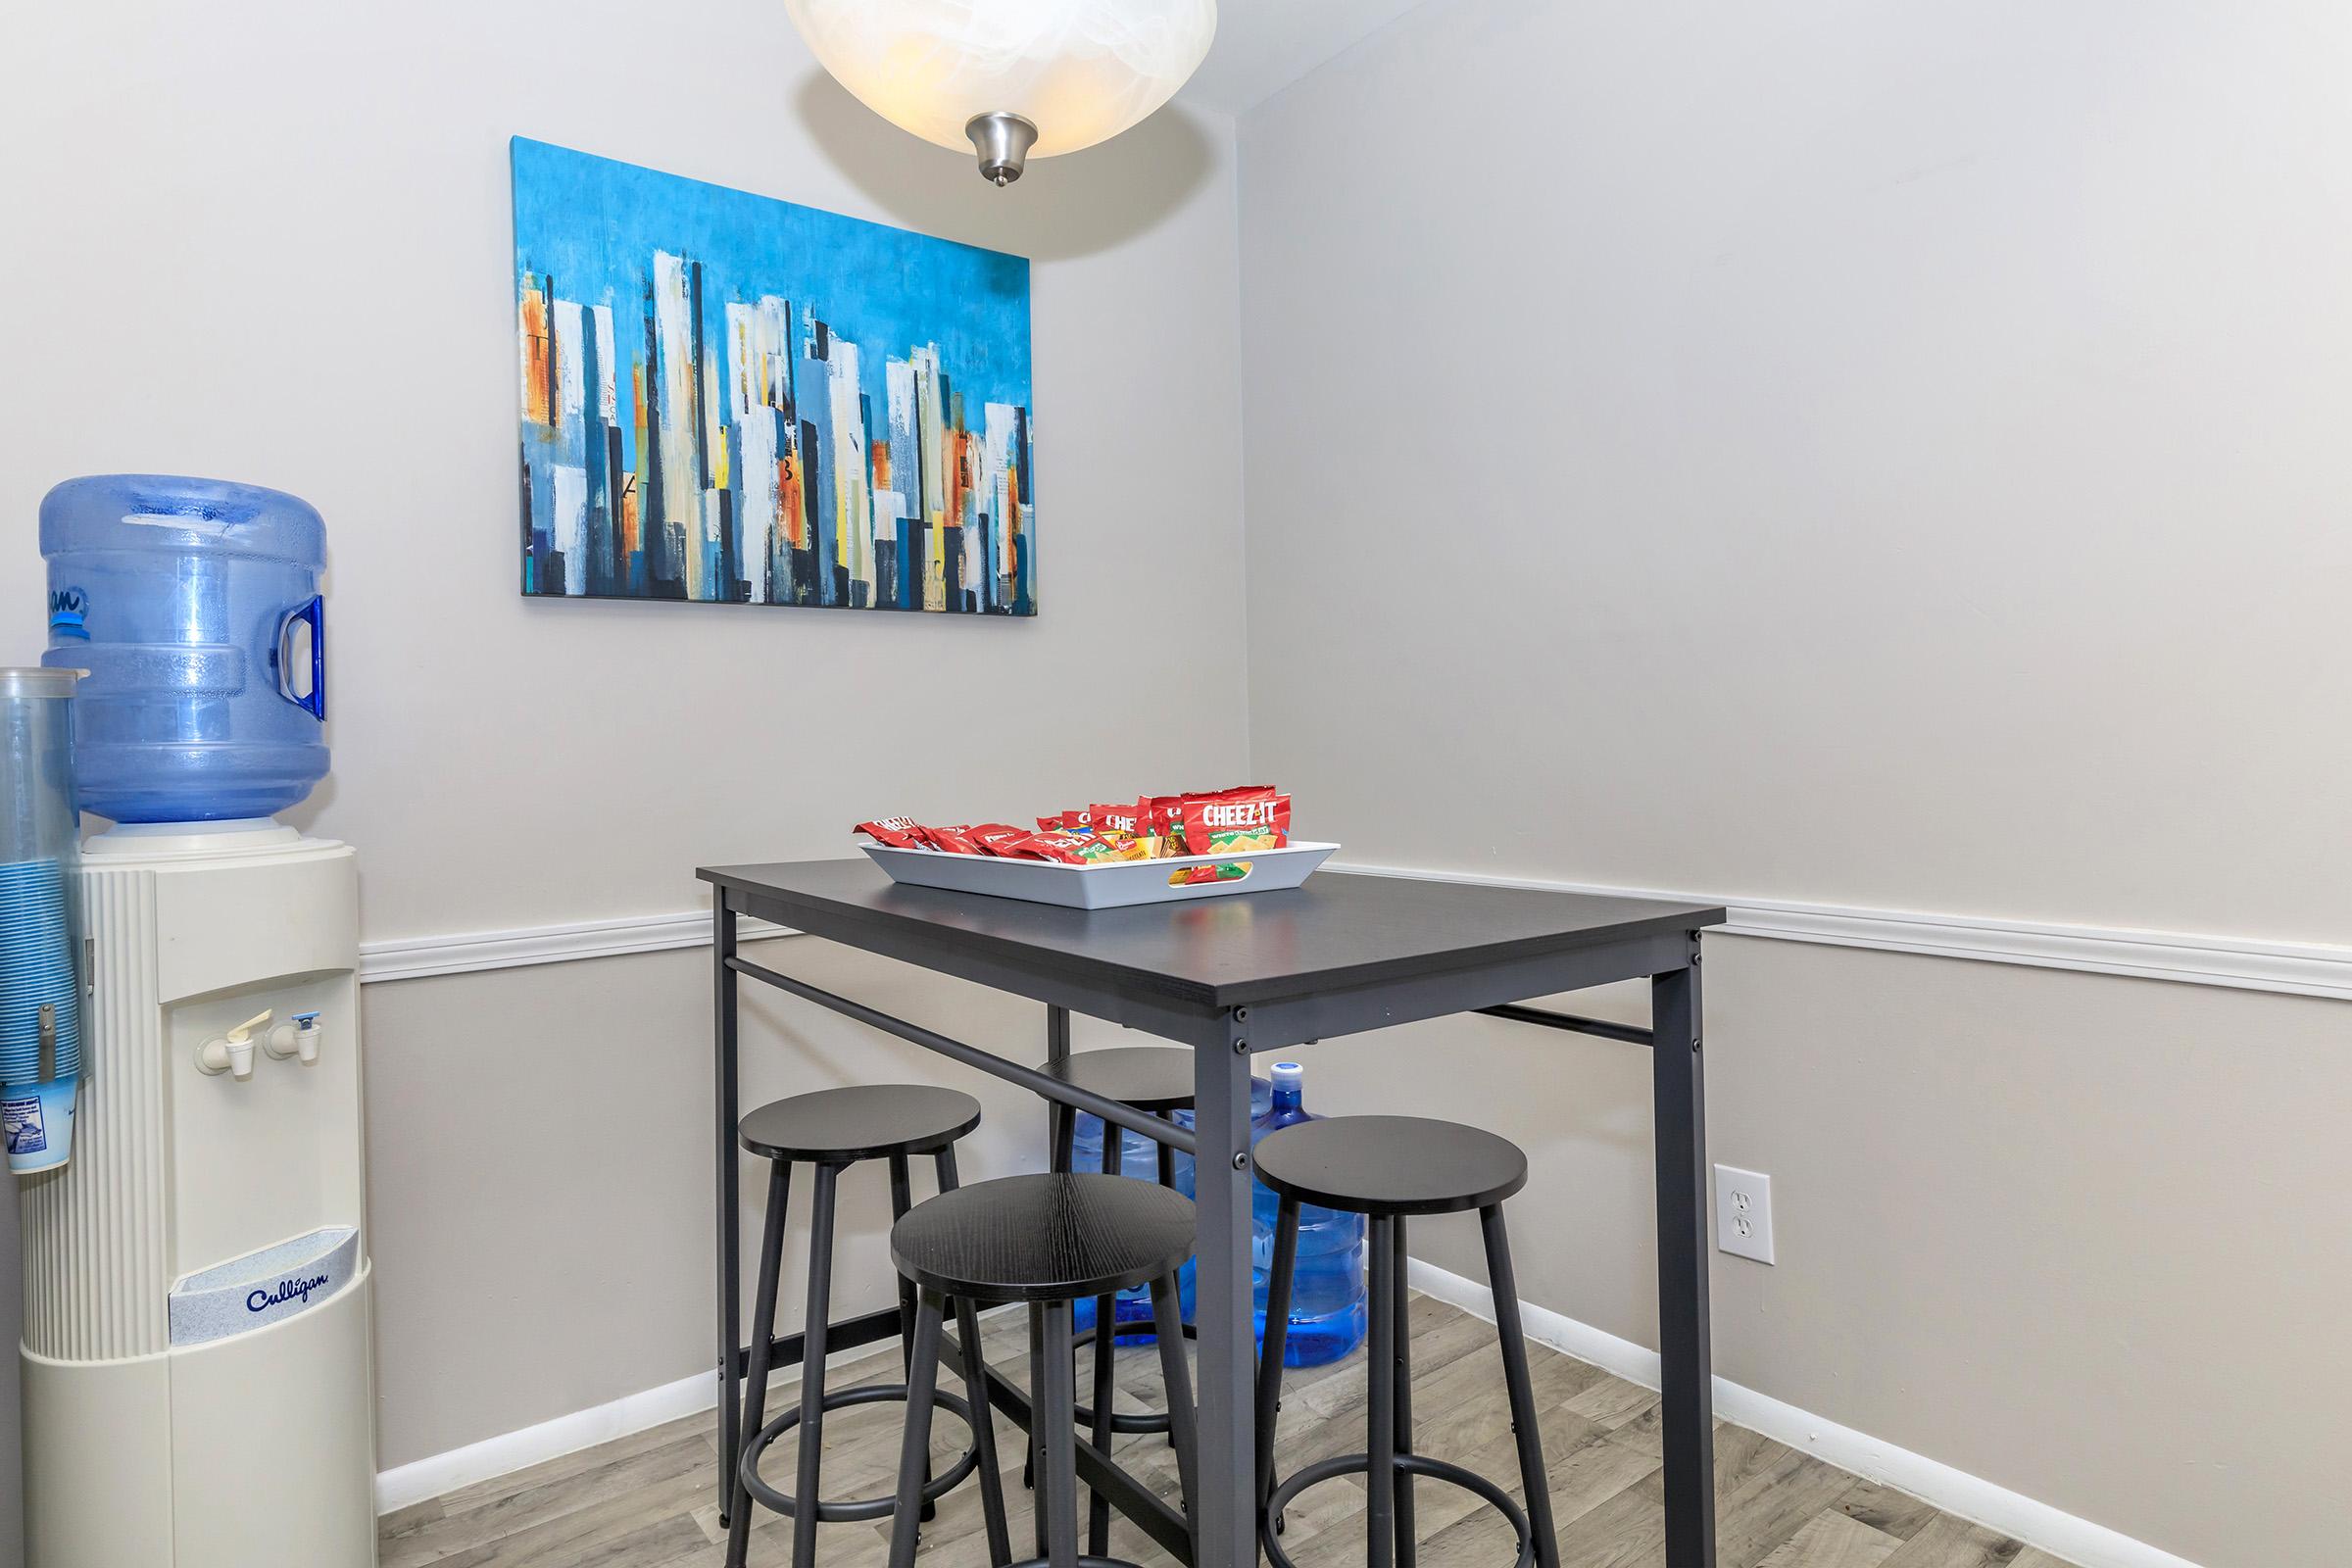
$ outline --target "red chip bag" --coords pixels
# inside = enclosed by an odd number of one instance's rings
[[[1031,835],[1027,831],[1009,824],[992,823],[974,825],[967,834],[985,854],[1007,858],[1024,858],[1010,847]]]
[[[1211,795],[1183,797],[1181,809],[1188,854],[1281,848],[1288,842],[1291,808],[1290,797],[1269,787],[1248,786]]]
[[[1099,833],[1114,833],[1130,837],[1142,836],[1140,803],[1130,803],[1123,805],[1097,803],[1090,808],[1095,831]]]
[[[927,847],[923,828],[906,817],[888,817],[855,825],[854,831],[862,833],[888,847],[918,849]]]
[[[946,827],[928,827],[921,829],[934,848],[951,854],[981,855],[986,853],[971,836],[971,829],[962,825]]]
[[[1086,864],[1087,859],[1080,850],[1080,845],[1091,841],[1091,835],[1073,834],[1060,828],[1039,832],[1013,842],[1010,848],[1025,858],[1033,858],[1065,864]]]

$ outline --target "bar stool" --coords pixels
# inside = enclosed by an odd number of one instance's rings
[[[1077,1527],[1072,1302],[1149,1284],[1183,1492],[1188,1504],[1194,1494],[1197,1452],[1189,1376],[1179,1331],[1175,1273],[1194,1250],[1195,1209],[1189,1199],[1154,1185],[1102,1174],[1043,1173],[999,1179],[949,1192],[916,1206],[893,1227],[893,1261],[921,1292],[889,1560],[890,1568],[911,1568],[918,1540],[923,1466],[928,1452],[939,1339],[947,1300],[956,1301],[960,1336],[973,1303],[1029,1303],[1032,1351],[1031,1420],[1041,1451],[1036,1557],[1012,1566],[992,1546],[996,1568],[1127,1568],[1096,1552],[1080,1558]]]
[[[979,1124],[982,1107],[969,1095],[929,1085],[859,1085],[815,1092],[767,1103],[744,1117],[739,1126],[740,1147],[771,1164],[741,1430],[748,1434],[728,1470],[731,1493],[726,1565],[741,1568],[748,1548],[752,1498],[794,1520],[793,1568],[812,1568],[817,1523],[879,1519],[893,1510],[897,1495],[842,1501],[819,1499],[823,1416],[843,1407],[910,1398],[906,1383],[826,1392],[825,1369],[837,1183],[842,1172],[859,1161],[888,1160],[894,1218],[910,1212],[910,1158],[930,1153],[942,1194],[958,1188],[953,1144]],[[815,1166],[800,1403],[763,1424],[791,1172],[795,1163]],[[935,1396],[971,1428],[972,1444],[943,1475],[918,1479],[921,1508],[979,1469],[991,1542],[1002,1559],[1006,1533],[974,1310],[960,1305],[957,1322],[967,1395]],[[917,1360],[914,1288],[901,1281],[902,1349],[927,1403],[932,1400],[938,1351],[935,1338],[926,1360]],[[797,1424],[801,1429],[795,1493],[788,1495],[762,1481],[758,1466],[766,1448]]]
[[[1338,1475],[1361,1472],[1367,1477],[1367,1568],[1412,1568],[1415,1558],[1412,1483],[1417,1474],[1463,1487],[1494,1506],[1511,1524],[1518,1538],[1517,1568],[1558,1568],[1558,1552],[1501,1203],[1528,1180],[1525,1154],[1511,1142],[1482,1130],[1444,1121],[1398,1116],[1352,1116],[1294,1124],[1265,1136],[1253,1152],[1258,1178],[1280,1198],[1257,1393],[1257,1467],[1261,1540],[1275,1568],[1293,1568],[1278,1541],[1282,1511],[1299,1492]],[[1527,1506],[1524,1513],[1498,1485],[1462,1467],[1413,1453],[1405,1267],[1407,1216],[1471,1210],[1481,1216],[1505,1383]],[[1310,1464],[1277,1485],[1273,1468],[1273,1435],[1302,1202],[1369,1218],[1368,1451]]]
[[[1174,1112],[1194,1107],[1194,1053],[1186,1048],[1121,1047],[1087,1052],[1040,1064],[1039,1070],[1064,1083],[1173,1123]],[[1113,1434],[1171,1433],[1171,1419],[1167,1412],[1116,1412],[1112,1410],[1113,1363],[1117,1337],[1115,1297],[1095,1300],[1095,1326],[1074,1336],[1074,1344],[1095,1346],[1091,1401],[1075,1406],[1076,1420],[1091,1429],[1092,1446],[1107,1455]],[[1075,1158],[1076,1109],[1056,1102],[1053,1108],[1051,1162],[1053,1170],[1070,1172]],[[1127,1131],[1105,1123],[1101,1170],[1114,1175],[1123,1171]],[[1099,1556],[1107,1549],[1108,1501],[1097,1494],[1090,1507],[1089,1551]],[[1157,1185],[1174,1190],[1174,1150],[1166,1144],[1156,1144]],[[1034,1450],[1024,1470],[1024,1486],[1032,1483]],[[1195,1336],[1193,1325],[1183,1326],[1187,1338]]]

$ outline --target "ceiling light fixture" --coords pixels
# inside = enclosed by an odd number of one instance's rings
[[[785,0],[785,10],[820,63],[854,96],[890,122],[943,148],[976,150],[982,175],[1001,187],[1019,177],[1027,155],[1050,156],[1095,145],[1124,131],[1164,104],[1200,64],[1215,30],[1215,0]]]

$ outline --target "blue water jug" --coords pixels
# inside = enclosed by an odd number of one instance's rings
[[[43,664],[86,669],[74,699],[74,767],[81,808],[119,822],[190,822],[265,817],[302,801],[327,770],[324,643],[318,578],[324,564],[324,525],[318,512],[295,496],[258,487],[198,478],[132,474],[78,477],[52,488],[40,508],[40,545],[48,566],[50,637]]]
[[[1121,1344],[1149,1344],[1156,1340],[1148,1286],[1138,1286],[1115,1297],[1114,1331]],[[1158,1144],[1121,1128],[1120,1175],[1156,1182]],[[1103,1126],[1095,1116],[1080,1112],[1075,1121],[1073,1169],[1080,1172],[1101,1171]],[[1197,1261],[1188,1259],[1178,1276],[1180,1311],[1183,1322],[1194,1322],[1197,1282]],[[1176,1189],[1189,1199],[1196,1196],[1194,1157],[1179,1151],[1173,1156],[1173,1178]],[[1251,1078],[1251,1117],[1253,1123],[1271,1107],[1274,1087],[1267,1079]],[[1073,1304],[1073,1328],[1082,1332],[1092,1327],[1095,1301],[1089,1297]],[[1171,1113],[1178,1124],[1189,1130],[1195,1126],[1194,1112],[1186,1108]]]
[[[1362,1344],[1368,1325],[1365,1281],[1365,1217],[1307,1204],[1301,1206],[1283,1361],[1287,1367],[1316,1366],[1340,1359]],[[1280,1198],[1269,1188],[1253,1183],[1253,1268],[1255,1331],[1262,1346]],[[1303,1109],[1303,1068],[1296,1062],[1276,1062],[1272,1068],[1273,1099],[1267,1112],[1252,1119],[1251,1145],[1278,1128],[1319,1118]]]

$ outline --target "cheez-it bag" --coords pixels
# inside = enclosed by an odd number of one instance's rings
[[[1287,844],[1291,813],[1291,797],[1269,787],[1247,786],[1210,795],[1183,797],[1181,812],[1187,854],[1194,855],[1282,848]]]

